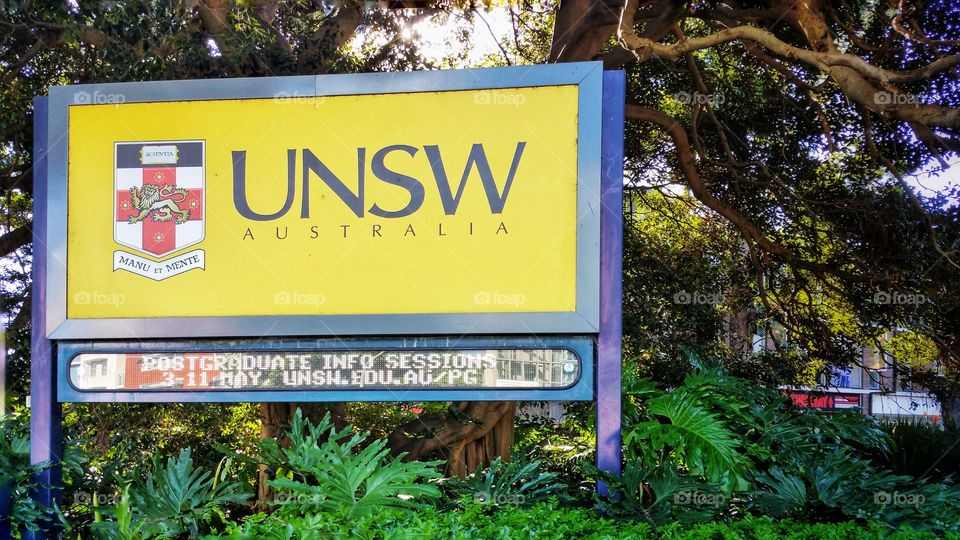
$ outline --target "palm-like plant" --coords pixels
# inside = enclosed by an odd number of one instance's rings
[[[239,482],[225,482],[229,463],[218,476],[193,465],[190,449],[183,449],[177,457],[171,457],[163,467],[159,459],[153,459],[153,473],[143,482],[129,485],[119,503],[105,511],[115,516],[116,520],[96,522],[93,528],[107,537],[118,537],[129,533],[132,537],[169,538],[187,533],[192,537],[199,536],[202,529],[214,522],[222,523],[226,521],[223,508],[226,504],[246,502],[250,497]]]
[[[726,419],[739,412],[737,404],[732,401],[724,402],[729,411],[716,411],[707,409],[711,404],[707,396],[712,390],[709,381],[716,381],[719,377],[701,374],[694,374],[687,377],[684,384],[668,393],[641,382],[630,382],[631,391],[627,400],[634,405],[629,414],[631,420],[626,427],[624,437],[628,460],[638,460],[653,469],[668,460],[685,469],[691,476],[704,478],[709,482],[722,484],[728,492],[745,487],[747,467],[740,437],[730,428]]]
[[[392,457],[384,439],[369,439],[369,433],[352,433],[352,427],[348,426],[339,431],[332,425],[328,414],[315,426],[298,410],[294,416],[288,436],[291,443],[288,448],[280,448],[273,439],[261,443],[261,460],[278,471],[278,477],[269,484],[284,496],[279,498],[287,511],[316,511],[331,512],[349,519],[369,515],[376,509],[415,510],[441,495],[437,486],[423,481],[440,478],[437,467],[441,462],[405,462],[402,455]]]
[[[496,457],[487,468],[479,467],[475,472],[463,479],[453,478],[448,480],[445,486],[462,494],[467,493],[477,502],[496,505],[505,504],[525,506],[546,501],[549,497],[565,498],[567,486],[558,480],[558,473],[541,470],[541,461],[527,461],[521,457],[505,463],[502,458]]]

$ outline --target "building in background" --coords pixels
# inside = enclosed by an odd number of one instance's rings
[[[897,359],[887,352],[882,352],[873,345],[862,346],[862,359],[859,366],[851,366],[844,369],[835,369],[830,373],[821,374],[816,387],[791,386],[784,387],[793,402],[799,406],[808,407],[828,412],[833,412],[848,409],[858,409],[863,412],[887,420],[903,419],[920,422],[939,423],[941,419],[940,403],[923,389],[909,383],[897,376]],[[781,344],[786,343],[786,333],[778,334],[771,337],[755,336],[754,352],[774,349],[773,339],[781,340]]]

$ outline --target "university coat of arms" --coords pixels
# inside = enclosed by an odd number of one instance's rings
[[[131,249],[134,254],[120,249],[114,252],[114,270],[124,270],[159,281],[191,270],[204,268],[204,251],[199,249],[183,252],[184,249],[199,243],[204,239],[204,198],[205,146],[202,140],[189,141],[115,142],[114,190],[115,195],[114,240],[119,244]]]

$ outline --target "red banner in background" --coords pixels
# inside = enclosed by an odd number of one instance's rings
[[[859,407],[863,407],[861,394],[849,394],[833,393],[821,394],[806,392],[788,392],[788,394],[794,404],[800,407],[811,408],[828,411],[834,411]]]

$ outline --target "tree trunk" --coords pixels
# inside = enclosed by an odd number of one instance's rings
[[[960,357],[960,337],[953,335],[944,337],[942,342],[938,343],[940,362],[943,370],[949,372],[952,376],[934,375],[933,371],[927,370],[926,374],[932,379],[939,379],[933,384],[921,384],[933,393],[940,403],[941,413],[941,419],[945,428],[956,433],[960,433],[960,379],[960,375],[957,374]]]
[[[513,442],[517,402],[457,402],[452,405],[450,412],[426,414],[396,429],[388,438],[391,450],[396,455],[405,453],[405,459],[411,460],[431,455],[447,458],[447,474],[463,477],[482,466],[488,466],[497,456],[509,462],[509,451]]]
[[[948,395],[940,396],[941,413],[941,417],[945,428],[950,431],[956,432],[960,431],[960,395],[956,392],[952,392]]]

